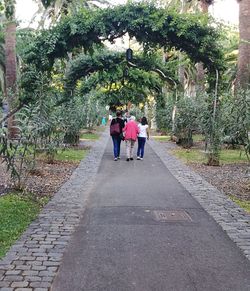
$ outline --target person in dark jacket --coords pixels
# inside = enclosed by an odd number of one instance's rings
[[[111,126],[117,123],[119,124],[119,129],[120,129],[119,133],[115,133],[111,134],[111,135],[113,142],[114,162],[115,160],[116,162],[119,158],[120,160],[120,148],[122,137],[122,129],[123,129],[125,125],[124,124],[124,120],[122,119],[122,115],[121,111],[117,111],[116,116],[116,118],[112,119],[110,126]]]

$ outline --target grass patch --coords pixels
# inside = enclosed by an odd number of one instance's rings
[[[80,139],[87,140],[95,140],[99,139],[99,135],[95,133],[81,133],[80,135]]]
[[[158,141],[163,142],[165,142],[170,141],[171,137],[167,135],[163,135],[159,136],[153,136],[151,137]]]
[[[171,152],[174,154],[174,155],[182,160],[186,163],[192,163],[190,162],[197,163],[205,163],[207,159],[206,160],[205,154],[204,154],[198,150],[188,149],[190,150],[182,149],[176,149]]]
[[[36,218],[40,211],[41,206],[46,203],[48,198],[47,199],[43,198],[41,200],[35,199],[31,195],[11,194],[0,197],[0,222],[0,258],[4,256],[12,244],[17,240],[32,221]]]
[[[87,150],[68,148],[70,149],[60,150],[59,150],[55,156],[55,160],[62,161],[71,161],[76,162],[80,161],[86,156],[87,152]]]
[[[178,149],[172,151],[175,156],[181,159],[185,162],[188,163],[192,162],[195,163],[206,163],[207,161],[206,154],[201,151],[197,149],[187,149],[189,150],[183,149]],[[248,162],[247,158],[244,152],[239,150],[231,150],[223,149],[220,154],[220,161],[222,164],[239,163],[244,163]]]
[[[247,157],[244,151],[240,150],[231,150],[227,149],[229,150],[222,150],[221,153],[221,161],[224,163],[235,163],[248,162]]]
[[[200,142],[205,140],[205,139],[204,135],[200,134],[193,134],[192,137],[194,142]]]
[[[250,201],[248,201],[240,200],[232,196],[230,196],[231,199],[242,208],[248,212],[249,214],[250,212]]]

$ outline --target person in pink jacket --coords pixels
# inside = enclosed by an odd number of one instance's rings
[[[139,129],[137,124],[135,121],[135,117],[133,116],[131,116],[129,121],[128,121],[123,129],[123,131],[125,135],[126,149],[127,158],[126,161],[133,160],[133,151],[136,140],[139,133]]]

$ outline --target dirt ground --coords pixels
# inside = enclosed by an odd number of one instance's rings
[[[204,177],[206,181],[207,181],[218,189],[223,192],[227,195],[236,197],[237,199],[250,201],[250,164],[244,163],[237,163],[227,164],[219,166],[210,166],[192,163],[189,164],[196,172]],[[193,148],[204,149],[204,145],[203,142],[196,142]]]
[[[52,196],[60,187],[64,182],[68,180],[74,170],[78,165],[78,163],[60,162],[56,162],[53,164],[49,164],[43,161],[38,161],[35,171],[29,174],[26,182],[26,186],[25,190],[28,192],[32,192],[38,196]],[[5,166],[0,159],[0,196],[12,190],[10,187],[10,174],[6,172]]]
[[[199,174],[204,177],[204,179],[221,191],[228,195],[233,196],[241,200],[245,200],[250,201],[250,165],[244,164],[235,164],[223,165],[219,167],[215,167],[190,163],[189,165]]]
[[[35,170],[30,173],[29,174],[25,184],[25,191],[33,193],[38,196],[53,196],[58,190],[70,177],[75,169],[76,169],[80,162],[76,162],[56,161],[52,164],[48,164],[45,160],[38,160],[36,164]],[[11,187],[10,173],[6,173],[6,167],[3,161],[0,156],[0,196],[13,190]],[[76,148],[89,150],[92,146],[94,141],[90,140],[80,140],[80,144]],[[92,133],[99,134],[104,128],[98,128],[95,130],[84,130],[83,133]]]

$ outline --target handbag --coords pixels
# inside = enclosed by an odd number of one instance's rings
[[[123,142],[125,139],[125,138],[123,133],[120,133],[120,137]]]
[[[111,137],[113,135],[119,135],[120,133],[120,126],[119,122],[116,122],[110,126],[110,133]]]

